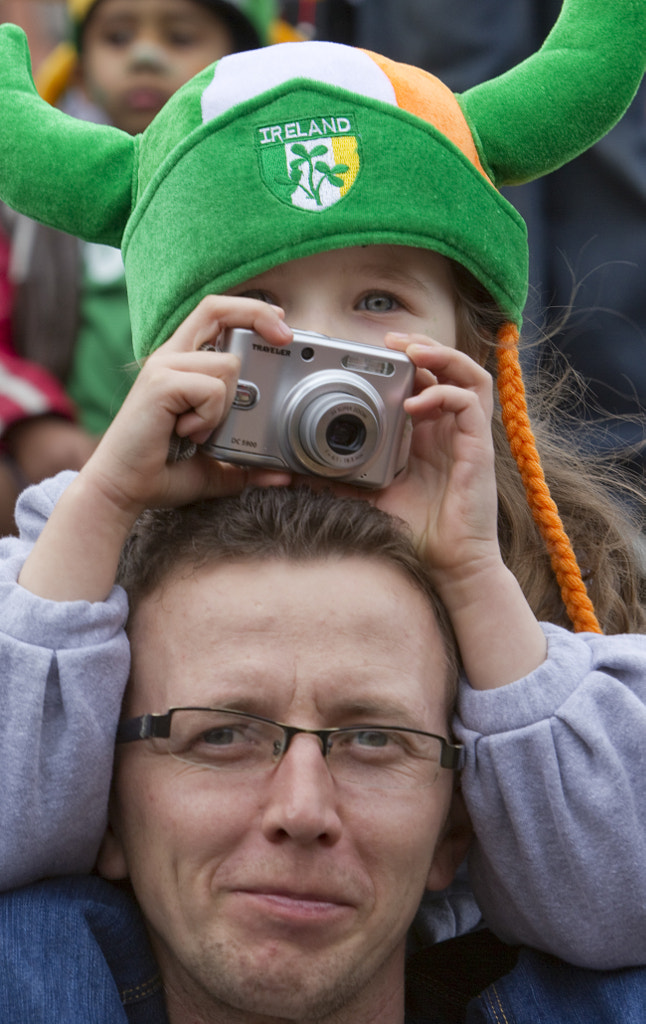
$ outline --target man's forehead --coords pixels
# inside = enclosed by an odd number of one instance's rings
[[[140,603],[130,628],[133,660],[132,686],[139,698],[160,700],[165,705],[136,711],[164,710],[175,703],[224,701],[244,704],[248,710],[269,713],[262,705],[263,690],[268,702],[297,682],[323,687],[326,703],[351,704],[397,709],[408,703],[401,695],[412,689],[416,705],[425,702],[422,695],[445,691],[446,650],[431,608],[425,597],[400,571],[378,560],[355,557],[302,563],[271,561],[218,564],[176,573]]]

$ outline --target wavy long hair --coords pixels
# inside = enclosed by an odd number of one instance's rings
[[[581,410],[585,388],[574,371],[565,371],[558,379],[538,369],[533,377],[524,370],[528,409],[546,480],[573,548],[602,629],[605,633],[646,632],[646,539],[642,532],[645,506],[643,490],[622,470],[619,460],[585,454],[577,444],[573,408]],[[499,540],[504,561],[517,578],[537,618],[571,628],[547,550],[528,505],[522,480],[510,449],[497,402],[492,427],[496,459]],[[458,347],[483,365],[497,381],[496,336],[506,320],[491,297],[475,279],[457,263],[451,263],[457,301]]]

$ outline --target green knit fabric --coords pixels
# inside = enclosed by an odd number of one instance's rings
[[[123,271],[106,277],[93,274],[85,259],[81,284],[79,328],[70,371],[65,388],[75,405],[79,422],[89,433],[99,436],[105,432],[125,399],[135,377],[127,292]],[[109,250],[118,258],[118,250]]]

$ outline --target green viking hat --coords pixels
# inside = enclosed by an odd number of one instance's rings
[[[204,295],[227,289],[277,264],[321,251],[362,244],[390,243],[431,249],[461,262],[490,292],[509,319],[520,324],[527,288],[527,242],[524,222],[496,187],[531,180],[561,165],[588,148],[618,120],[630,102],[644,72],[646,47],[646,0],[565,0],[559,20],[539,52],[506,74],[455,97],[435,76],[365,51],[326,42],[289,43],[225,57],[180,88],[143,134],[133,138],[113,128],[77,121],[44,103],[34,89],[25,35],[15,25],[0,26],[0,198],[22,213],[82,238],[123,247],[136,356],[139,360],[164,341]]]

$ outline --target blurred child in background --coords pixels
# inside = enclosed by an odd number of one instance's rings
[[[3,289],[13,303],[10,346],[0,347],[0,436],[4,449],[0,472],[0,533],[12,529],[12,512],[19,489],[65,468],[78,469],[83,465],[120,406],[132,382],[132,344],[123,263],[118,248],[83,242],[0,207],[0,226],[11,243]],[[202,68],[232,51],[251,49],[267,42],[276,29],[274,0],[68,0],[72,38],[54,51],[37,72],[38,88],[45,99],[87,119],[109,123],[132,135],[142,132],[172,94]]]

